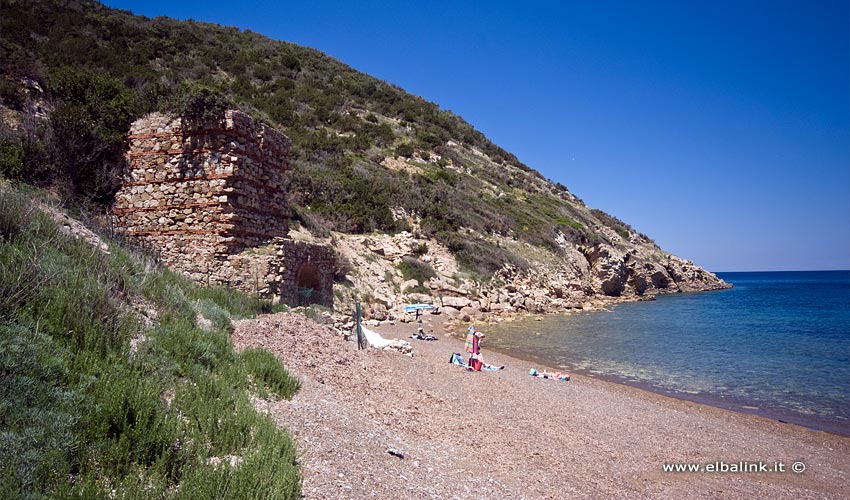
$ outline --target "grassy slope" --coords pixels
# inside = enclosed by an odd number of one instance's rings
[[[193,81],[213,87],[242,108],[284,131],[293,141],[294,170],[290,200],[297,218],[316,231],[327,229],[356,233],[407,229],[407,223],[393,218],[390,210],[397,207],[422,218],[421,231],[449,246],[467,270],[486,276],[508,262],[522,265],[522,258],[498,246],[458,231],[462,226],[481,234],[509,236],[556,251],[558,231],[575,243],[592,243],[599,237],[594,225],[609,225],[609,218],[599,219],[561,185],[553,185],[509,153],[490,142],[463,119],[401,89],[357,71],[313,49],[276,41],[255,33],[211,24],[161,18],[149,19],[87,1],[5,0],[1,29],[0,55],[6,62],[5,102],[14,101],[16,78],[29,75],[49,85],[49,75],[65,65],[114,76],[136,96],[135,115],[163,107],[182,82]],[[391,171],[381,164],[385,157],[407,157],[416,171]]]
[[[257,301],[224,289],[200,289],[141,255],[111,242],[109,256],[78,239],[67,236],[26,195],[0,183],[0,476],[0,498],[102,498],[113,490],[118,498],[300,498],[300,480],[292,440],[266,417],[256,413],[250,401],[251,392],[290,397],[299,385],[272,355],[262,350],[236,354],[229,340],[230,316],[251,316],[262,308]],[[154,325],[142,326],[130,303],[155,308],[158,318]],[[239,466],[215,465],[211,457],[238,457]],[[196,321],[198,312],[213,322],[210,330],[200,329]]]

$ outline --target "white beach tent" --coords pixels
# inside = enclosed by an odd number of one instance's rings
[[[399,350],[406,353],[412,350],[411,344],[407,341],[395,339],[385,339],[378,333],[362,325],[362,331],[369,345],[375,348],[383,349],[388,348]]]

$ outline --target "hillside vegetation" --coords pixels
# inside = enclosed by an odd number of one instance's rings
[[[106,206],[115,192],[127,124],[149,111],[161,110],[200,115],[236,106],[282,130],[293,140],[293,171],[290,199],[295,219],[319,235],[332,230],[349,233],[414,231],[423,238],[433,238],[448,247],[466,272],[486,280],[507,262],[521,271],[527,264],[525,258],[496,243],[488,236],[508,237],[559,253],[564,240],[577,244],[610,242],[603,225],[627,239],[633,232],[629,226],[601,212],[589,210],[561,184],[553,184],[490,141],[460,117],[395,86],[359,72],[316,50],[271,39],[253,32],[199,22],[137,16],[86,0],[4,0],[0,20],[1,95],[6,111],[0,137],[0,168],[5,176],[40,185],[58,185],[63,193]]]
[[[232,291],[218,288],[201,289],[158,265],[149,256],[109,241],[108,252],[64,232],[44,210],[45,204],[32,202],[33,192],[16,192],[6,183],[0,183],[0,488],[0,498],[300,498],[300,474],[295,462],[295,448],[289,436],[252,406],[251,396],[291,397],[300,385],[268,351],[248,350],[236,354],[230,341],[231,317],[251,316],[269,306]]]

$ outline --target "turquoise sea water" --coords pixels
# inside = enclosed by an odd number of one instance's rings
[[[656,301],[622,304],[607,312],[545,317],[540,321],[529,319],[490,327],[485,347],[528,360],[530,368],[536,364],[563,368],[634,385],[670,395],[850,436],[850,271],[821,271],[817,272],[773,272],[717,273],[720,277],[734,285],[733,289],[714,292],[660,296]]]

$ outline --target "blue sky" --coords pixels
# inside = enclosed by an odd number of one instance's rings
[[[392,83],[460,115],[495,142],[553,181],[561,182],[591,207],[603,209],[652,237],[663,248],[714,271],[850,269],[850,39],[847,1],[612,2],[314,1],[309,2],[109,0],[105,4],[152,17],[160,15],[239,27],[320,50],[357,69]]]

